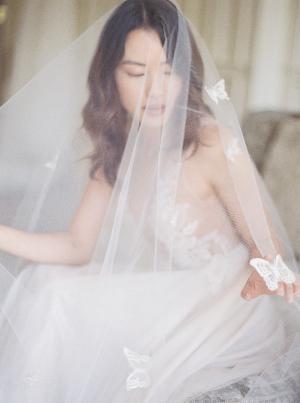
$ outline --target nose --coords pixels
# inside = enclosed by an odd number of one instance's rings
[[[161,99],[164,91],[164,87],[163,76],[158,72],[156,72],[152,73],[148,72],[146,80],[147,80],[145,90],[147,99],[151,100],[149,102],[154,101],[158,99]]]

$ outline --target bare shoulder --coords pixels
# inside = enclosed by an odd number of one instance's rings
[[[203,125],[199,129],[199,146],[195,154],[198,163],[205,167],[211,171],[212,165],[221,166],[225,161],[224,148],[229,139],[232,135],[228,129],[222,126],[214,121],[213,121],[208,124]]]
[[[110,197],[112,191],[112,187],[108,182],[104,175],[101,171],[97,171],[93,176],[88,179],[82,199],[82,205],[93,203],[99,204],[99,205],[103,202],[107,201]]]
[[[98,169],[93,176],[94,177],[90,177],[87,186],[87,188],[91,188],[97,190],[101,190],[103,193],[104,191],[110,193],[112,190],[112,186],[109,184],[107,179],[102,171],[103,170]]]
[[[224,149],[227,143],[232,138],[232,134],[229,129],[228,129],[212,120],[199,128],[199,145],[191,159],[195,169],[198,174],[197,176],[201,179],[201,182],[206,184],[207,188],[213,188],[217,182],[222,181],[222,177],[227,174],[228,166]]]
[[[212,118],[208,119],[205,119],[199,128],[199,133],[198,133],[200,141],[203,145],[207,147],[207,150],[211,150],[213,152],[222,151],[226,145],[230,143],[233,138],[233,130],[227,127],[216,120]]]

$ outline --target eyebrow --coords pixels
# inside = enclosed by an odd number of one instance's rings
[[[121,62],[121,65],[127,64],[131,65],[135,65],[139,66],[146,67],[146,64],[140,62],[128,60],[123,60],[125,61]],[[168,64],[167,61],[159,63],[162,65],[164,64]]]

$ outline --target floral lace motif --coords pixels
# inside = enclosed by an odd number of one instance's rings
[[[205,393],[188,399],[183,403],[223,403],[227,402],[234,403],[241,403],[244,397],[249,390],[249,385],[250,379],[246,378],[241,381],[235,383],[223,388]]]
[[[300,398],[299,390],[296,383],[291,378],[287,378],[273,384],[272,387],[270,384],[266,384],[266,390],[256,390],[255,385],[256,380],[260,375],[252,375],[226,386],[190,397],[183,402],[186,403],[261,403],[298,403]]]
[[[159,215],[159,230],[157,236],[160,236],[162,243],[173,244],[173,257],[175,262],[180,266],[186,267],[199,266],[203,263],[207,263],[216,254],[226,254],[230,248],[228,240],[219,230],[215,229],[201,236],[194,235],[196,231],[199,227],[200,223],[198,219],[192,220],[188,220],[188,211],[191,207],[191,204],[186,202],[174,204],[172,193],[176,182],[172,172],[168,172],[165,178],[160,180],[159,187],[160,202]],[[155,223],[155,216],[151,216],[151,220]]]

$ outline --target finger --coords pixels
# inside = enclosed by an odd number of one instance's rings
[[[244,299],[249,300],[251,295],[251,290],[250,292],[251,286],[249,281],[247,281],[246,285],[244,287],[241,292],[241,295]]]
[[[297,280],[294,284],[294,293],[296,297],[300,297],[300,282],[298,281]]]
[[[270,290],[268,287],[266,282],[265,281],[259,285],[260,290],[260,294],[263,295],[277,295],[278,290],[279,286],[278,288],[274,290]]]
[[[293,288],[293,294],[295,298],[296,296],[296,284],[294,283],[292,284]]]
[[[249,280],[248,280],[241,293],[241,295],[244,299],[249,300],[250,300],[256,296],[255,293],[255,284],[253,281]]]
[[[280,296],[284,296],[285,294],[285,288],[283,283],[281,282],[279,282],[278,285],[278,289],[276,290],[276,294]]]
[[[271,255],[268,255],[264,256],[264,259],[269,260],[267,261],[272,261],[273,260]]]
[[[293,284],[285,284],[285,298],[286,302],[291,303],[293,302],[294,296],[293,288]]]

